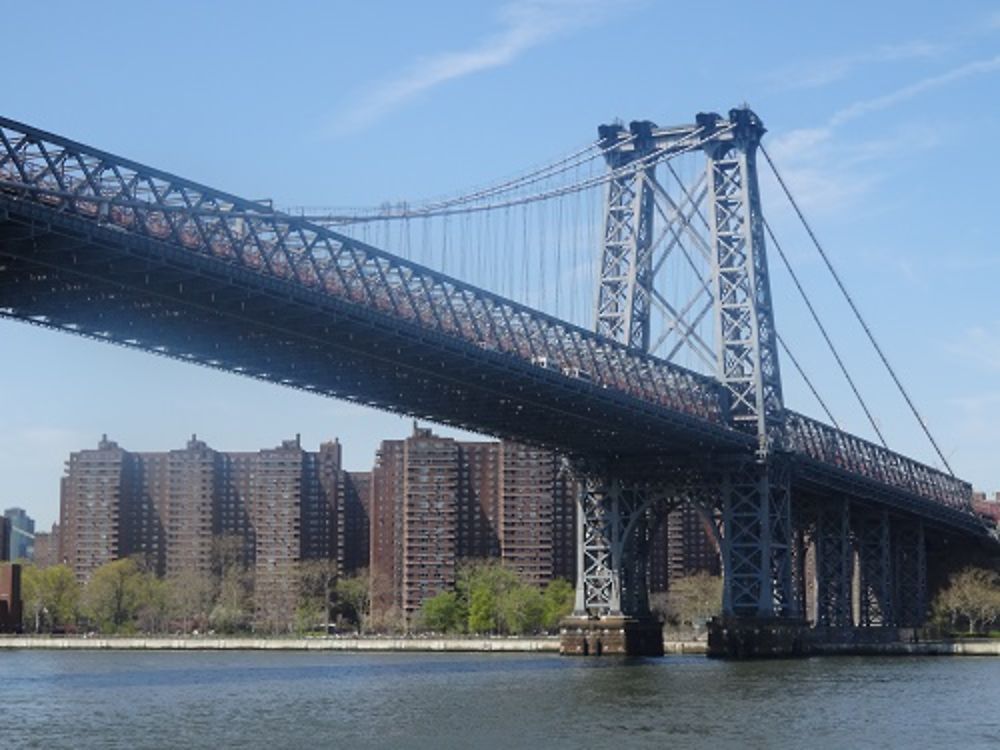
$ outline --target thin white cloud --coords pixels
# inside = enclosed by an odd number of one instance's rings
[[[331,130],[337,135],[355,131],[377,120],[411,100],[437,86],[470,75],[511,64],[527,51],[552,38],[594,23],[609,4],[592,0],[515,0],[502,6],[497,14],[501,29],[474,46],[464,50],[441,53],[418,61],[402,75],[377,86],[359,102],[337,116]]]
[[[903,149],[929,148],[940,141],[940,135],[926,128],[921,129],[909,124],[887,139],[863,141],[845,145],[838,144],[834,136],[839,127],[873,113],[889,109],[924,94],[974,77],[1000,72],[1000,55],[970,62],[947,71],[921,79],[882,96],[858,100],[836,111],[823,126],[797,129],[774,137],[769,145],[769,149],[785,173],[799,200],[806,206],[821,207],[827,211],[838,211],[879,181],[878,177],[858,169],[859,165],[877,161]]]
[[[884,45],[865,52],[836,57],[825,60],[787,67],[771,76],[781,88],[792,89],[818,88],[846,78],[860,68],[872,65],[903,62],[935,56],[946,49],[945,45],[919,40],[892,45]]]
[[[833,128],[873,112],[884,110],[916,97],[928,91],[944,87],[971,77],[1000,71],[1000,55],[991,58],[970,62],[941,74],[925,78],[883,96],[857,101],[835,113],[827,126]]]

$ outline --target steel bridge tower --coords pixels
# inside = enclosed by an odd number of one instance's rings
[[[730,426],[756,435],[756,452],[725,457],[721,480],[702,472],[699,466],[678,457],[678,481],[670,485],[642,483],[633,467],[574,465],[581,491],[578,508],[578,581],[574,619],[581,653],[611,649],[645,653],[662,651],[660,624],[651,619],[646,591],[646,555],[651,532],[669,509],[683,502],[696,502],[713,520],[721,550],[724,575],[724,615],[740,618],[798,618],[801,600],[795,593],[789,467],[783,453],[784,409],[755,156],[764,128],[759,118],[748,108],[730,110],[728,121],[715,114],[699,114],[694,125],[661,129],[649,122],[633,122],[627,131],[621,126],[601,126],[599,133],[610,173],[596,304],[596,331],[642,353],[651,351],[651,310],[659,295],[660,310],[685,345],[707,349],[691,322],[654,288],[656,244],[654,221],[657,200],[667,204],[659,210],[673,233],[690,232],[696,214],[708,228],[706,240],[715,333],[714,374],[723,388]],[[705,155],[705,170],[686,206],[677,206],[656,178],[657,157],[694,149]]]

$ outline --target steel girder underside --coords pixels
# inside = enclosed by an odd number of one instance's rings
[[[652,408],[638,399],[495,352],[491,352],[354,305],[147,238],[140,238],[41,208],[24,206],[0,196],[0,311],[4,315],[188,361],[489,434],[557,448],[566,453],[609,460],[639,460],[654,474],[657,462],[673,468],[688,457],[743,450],[747,438],[737,432],[661,408]]]

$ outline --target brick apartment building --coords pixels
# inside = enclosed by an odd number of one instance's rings
[[[572,580],[575,563],[573,498],[554,453],[509,442],[463,442],[435,435],[428,429],[414,426],[413,434],[404,440],[383,441],[371,477],[371,567],[378,583],[374,606],[384,610],[396,605],[409,621],[425,599],[454,586],[457,566],[463,559],[497,557],[526,581],[541,586],[559,575]]]
[[[664,592],[669,590],[671,582],[680,578],[703,572],[718,576],[721,572],[721,562],[717,546],[706,521],[691,504],[684,504],[670,512],[654,532],[650,554],[650,562],[648,570],[650,592]]]
[[[58,523],[54,523],[49,532],[37,532],[35,536],[34,553],[34,564],[41,568],[49,567],[61,563],[59,544],[60,531]]]
[[[42,565],[65,560],[82,582],[106,561],[138,555],[159,575],[173,575],[188,569],[210,571],[214,539],[225,534],[241,541],[243,558],[254,571],[258,611],[292,611],[295,591],[290,582],[299,561],[333,560],[339,573],[350,573],[369,565],[373,575],[373,608],[383,612],[396,608],[409,620],[428,597],[453,586],[461,560],[498,557],[527,582],[542,586],[555,578],[576,579],[575,488],[553,452],[510,442],[465,442],[439,436],[416,425],[407,439],[382,441],[371,472],[344,472],[340,443],[327,441],[314,452],[304,451],[298,438],[255,452],[220,452],[193,436],[184,448],[163,452],[129,452],[104,436],[96,448],[71,453],[61,485],[60,520],[49,535],[36,535],[36,552]],[[672,579],[699,571],[719,572],[718,554],[707,528],[692,507],[675,509],[654,534],[649,576],[652,591],[667,590]]]
[[[997,492],[992,499],[988,499],[986,493],[977,491],[973,493],[973,508],[977,513],[994,521],[1000,523],[1000,492]]]
[[[194,436],[183,449],[154,453],[131,453],[104,437],[96,448],[73,453],[68,460],[62,486],[59,532],[59,557],[67,561],[80,581],[86,581],[97,567],[112,560],[137,554],[159,575],[172,575],[187,569],[210,571],[213,539],[226,533],[242,540],[243,557],[254,570],[258,604],[282,608],[294,587],[288,584],[298,561],[314,559],[335,560],[345,572],[348,550],[352,552],[351,563],[359,561],[357,545],[345,545],[345,529],[361,530],[367,540],[367,518],[357,490],[348,494],[339,442],[324,443],[316,453],[303,450],[298,438],[258,452],[228,453],[216,451]]]

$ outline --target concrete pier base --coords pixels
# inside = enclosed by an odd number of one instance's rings
[[[808,651],[807,624],[803,621],[784,618],[752,618],[718,617],[709,622],[708,653],[709,657],[737,659],[772,658],[804,656]]]
[[[617,655],[622,656],[662,656],[664,652],[662,625],[656,618],[636,618],[621,616],[608,616],[593,618],[572,616],[562,620],[560,632],[560,653],[564,655],[585,656]]]

